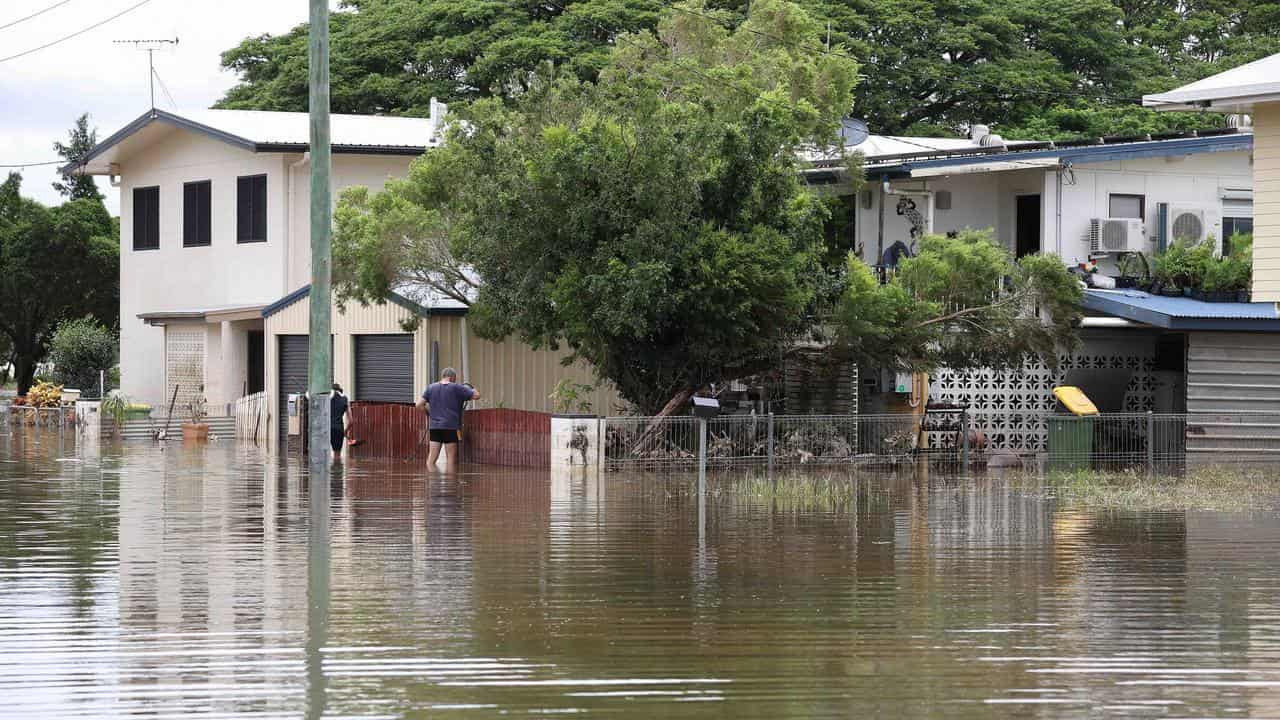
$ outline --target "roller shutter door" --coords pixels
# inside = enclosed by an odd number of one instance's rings
[[[355,379],[354,398],[359,401],[404,403],[412,401],[415,396],[413,384],[413,336],[409,334],[387,334],[383,335],[359,335],[355,337]]]
[[[287,439],[287,398],[289,394],[306,392],[308,383],[308,366],[309,340],[307,335],[278,335],[278,429],[281,449],[285,446]],[[333,337],[330,336],[330,375],[332,375]]]
[[[308,364],[308,335],[279,335],[278,340],[279,345],[278,362],[278,429],[280,441],[280,447],[284,447],[287,441],[287,428],[288,414],[287,395],[305,392],[307,388]]]

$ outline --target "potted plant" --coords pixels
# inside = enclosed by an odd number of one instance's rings
[[[1193,292],[1193,297],[1208,302],[1239,302],[1240,291],[1247,291],[1250,283],[1251,275],[1250,264],[1238,257],[1225,257],[1208,264],[1204,274],[1202,285]]]
[[[1180,296],[1190,294],[1191,289],[1201,285],[1206,269],[1213,260],[1213,244],[1208,242],[1192,245],[1180,240],[1153,258],[1153,275],[1161,286],[1161,294],[1169,296]]]
[[[188,411],[189,421],[182,424],[182,432],[184,441],[207,441],[209,433],[209,425],[204,422],[207,417],[206,401],[203,395],[203,386],[198,393],[188,402]]]

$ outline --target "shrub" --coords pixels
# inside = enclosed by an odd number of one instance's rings
[[[36,383],[28,392],[26,403],[31,406],[39,408],[58,407],[61,401],[63,386],[45,382]]]
[[[1153,276],[1160,282],[1182,288],[1198,287],[1202,284],[1206,271],[1214,260],[1214,243],[1208,242],[1192,245],[1180,240],[1170,246],[1162,253],[1155,256],[1153,260]]]
[[[1203,279],[1203,290],[1210,292],[1234,292],[1249,289],[1251,278],[1251,262],[1238,257],[1232,256],[1210,262],[1206,268]]]
[[[117,340],[113,333],[90,317],[85,317],[62,322],[57,329],[51,342],[50,359],[55,367],[53,373],[56,381],[68,387],[80,389],[85,397],[98,397],[100,372],[110,371],[116,362],[117,350]]]

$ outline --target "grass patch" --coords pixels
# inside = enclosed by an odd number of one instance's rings
[[[1051,473],[1044,478],[1029,476],[1010,480],[1014,488],[1035,491],[1071,504],[1114,510],[1166,511],[1201,510],[1228,511],[1275,510],[1280,504],[1280,477],[1275,469],[1224,467],[1206,467],[1189,470],[1182,476],[1162,475],[1147,477],[1144,473],[1131,471],[1119,472],[1080,471]]]

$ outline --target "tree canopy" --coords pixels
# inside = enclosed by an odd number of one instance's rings
[[[68,142],[55,141],[54,149],[67,163],[78,163],[84,160],[97,143],[97,134],[95,129],[89,127],[89,116],[86,112],[78,117],[68,135]],[[88,175],[62,175],[60,181],[55,181],[52,185],[55,190],[70,200],[89,199],[101,202],[103,198],[96,185],[94,178]]]
[[[849,284],[836,310],[837,349],[844,354],[870,366],[930,370],[939,366],[1015,368],[1034,356],[1054,367],[1060,349],[1076,346],[1083,290],[1059,258],[1049,255],[1033,255],[1014,260],[1010,252],[993,241],[988,231],[965,231],[954,237],[933,235],[922,238],[919,254],[902,262],[890,283],[880,284],[866,265],[856,256],[849,257]]]
[[[73,199],[53,209],[19,195],[21,177],[13,172],[0,187],[0,331],[9,339],[19,393],[25,393],[32,381],[37,362],[45,356],[54,330],[62,320],[90,314],[108,327],[118,327],[119,275],[119,251],[113,221],[99,199]]]
[[[781,351],[806,328],[805,316],[820,287],[825,207],[799,182],[797,154],[803,148],[831,142],[851,101],[857,67],[845,58],[796,50],[821,38],[821,27],[792,3],[756,0],[748,20],[732,32],[714,17],[673,13],[652,32],[624,35],[594,83],[545,72],[528,79],[526,91],[509,104],[493,98],[472,104],[443,146],[417,159],[406,179],[389,182],[382,194],[359,189],[345,193],[337,211],[334,245],[335,286],[343,299],[380,300],[390,289],[420,284],[464,300],[471,297],[478,330],[489,337],[517,336],[535,347],[567,346],[644,411],[653,412],[702,386],[751,374],[775,363]]]
[[[834,51],[854,57],[864,69],[853,108],[879,134],[947,134],[981,121],[1010,137],[1054,138],[1139,133],[1202,127],[1223,122],[1217,115],[1154,112],[1140,107],[1138,98],[1280,51],[1280,3],[1270,0],[1083,0],[1067,3],[1038,0],[967,0],[961,4],[924,0],[798,0],[820,29],[816,36],[803,40],[803,52],[818,56]],[[711,16],[725,28],[737,28],[745,19],[747,0],[713,0],[705,6],[671,6],[661,0],[572,0],[496,3],[485,0],[347,0],[332,20],[332,104],[336,112],[425,115],[431,95],[451,102],[523,94],[529,73],[549,61],[564,75],[591,82],[606,65],[619,34],[655,28],[664,12],[691,19]],[[221,107],[272,110],[305,110],[307,101],[306,28],[301,26],[285,34],[251,37],[223,54],[223,65],[242,79],[219,103]]]

